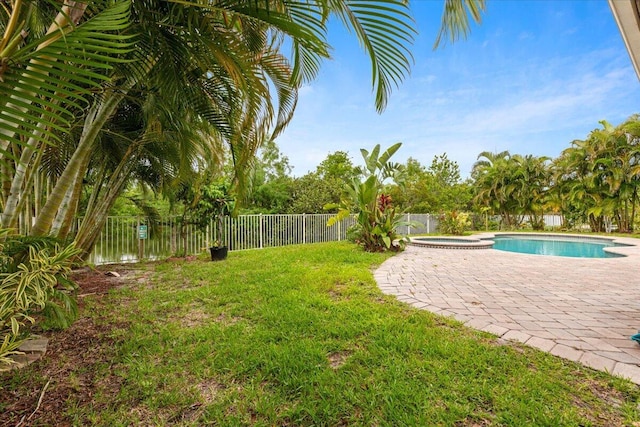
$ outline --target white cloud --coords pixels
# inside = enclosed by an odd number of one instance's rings
[[[518,35],[518,39],[521,41],[526,40],[530,40],[534,39],[534,34],[531,32],[527,31],[523,31]]]

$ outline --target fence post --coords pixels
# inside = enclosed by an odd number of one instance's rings
[[[259,215],[259,245],[260,249],[263,249],[263,215],[261,212]]]
[[[214,240],[214,232],[215,216],[211,216],[209,223],[205,231],[205,246],[209,247],[210,245],[211,247]]]
[[[223,232],[225,241],[228,242],[228,250],[232,251],[232,246],[234,246],[233,236],[232,231],[233,231],[232,224],[232,219],[229,215],[224,215],[223,217],[224,223]]]
[[[139,234],[140,232],[140,218],[138,215],[137,220],[137,224],[135,232],[138,243],[138,261],[142,261],[143,260],[144,252],[144,243],[143,239],[141,239]]]
[[[431,233],[430,224],[431,214],[427,214],[427,233]]]
[[[303,236],[303,244],[307,243],[306,242],[306,214],[304,213],[302,214],[303,224],[302,230]]]
[[[342,221],[338,221],[338,241],[341,241],[341,227]]]
[[[407,229],[407,235],[411,236],[411,215],[409,212],[407,215],[407,220],[408,224]]]

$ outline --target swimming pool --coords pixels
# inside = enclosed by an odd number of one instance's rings
[[[604,247],[625,246],[627,245],[616,244],[612,240],[603,238],[591,238],[555,236],[546,236],[542,235],[536,236],[514,235],[498,235],[490,239],[494,241],[493,248],[499,250],[529,254],[558,256],[569,257],[592,258],[605,258],[622,257],[623,255],[605,251]]]

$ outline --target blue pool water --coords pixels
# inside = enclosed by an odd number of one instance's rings
[[[620,257],[621,255],[606,252],[602,249],[606,247],[619,246],[609,241],[603,240],[573,239],[560,237],[540,237],[518,236],[497,236],[491,239],[495,242],[493,248],[499,250],[529,254],[548,255],[570,257],[595,258],[601,258]]]

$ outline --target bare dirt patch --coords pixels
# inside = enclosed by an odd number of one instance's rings
[[[192,307],[188,312],[181,317],[180,322],[181,326],[185,328],[190,328],[200,326],[207,322],[211,316],[200,308]]]
[[[244,319],[243,318],[236,316],[230,316],[224,313],[221,313],[220,315],[216,317],[215,321],[224,325],[227,326],[235,324],[240,321]]]
[[[343,365],[351,354],[352,353],[347,351],[344,351],[340,352],[335,352],[328,355],[327,358],[328,358],[330,367],[334,369],[337,369]]]
[[[135,281],[139,279],[146,282],[149,275],[135,268],[135,264],[113,264],[95,268],[85,267],[74,271],[70,278],[77,283],[80,289],[78,292],[79,299],[94,295],[102,295],[107,293],[111,289],[131,284]],[[119,276],[112,276],[108,274],[113,271]]]
[[[38,333],[49,338],[48,350],[42,359],[25,368],[0,374],[0,426],[26,426],[45,425],[66,426],[76,423],[67,414],[69,405],[80,407],[92,405],[92,411],[99,411],[92,397],[96,394],[111,395],[115,401],[124,379],[117,374],[114,332],[119,329],[127,329],[129,325],[110,322],[101,322],[82,314],[86,299],[91,297],[99,304],[104,295],[112,288],[127,285],[136,274],[135,265],[104,266],[97,269],[84,268],[73,272],[72,277],[79,287],[80,318],[66,331],[47,331]],[[106,271],[117,271],[121,277],[105,276]]]
[[[219,382],[214,379],[210,379],[197,385],[197,388],[200,393],[201,399],[204,403],[209,403],[215,401],[215,400],[221,391],[225,390],[225,385]]]

